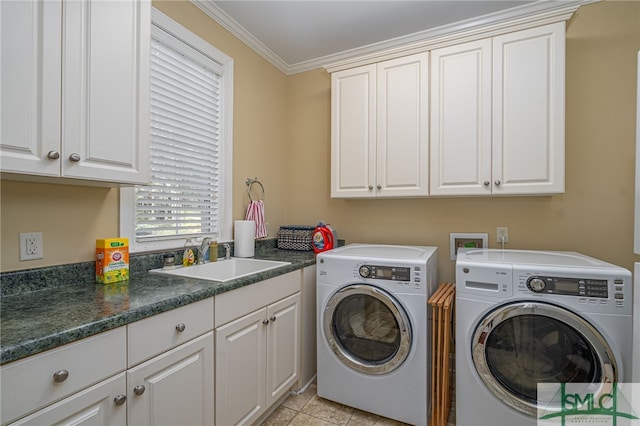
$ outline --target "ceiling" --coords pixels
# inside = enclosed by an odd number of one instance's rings
[[[355,56],[401,44],[422,37],[428,37],[435,32],[441,33],[449,28],[469,27],[475,23],[517,17],[521,15],[576,2],[571,0],[405,0],[388,1],[384,0],[334,1],[291,0],[285,1],[257,0],[191,0],[225,27],[287,74],[304,71],[350,56]]]

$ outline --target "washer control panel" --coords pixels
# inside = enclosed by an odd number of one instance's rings
[[[389,280],[396,281],[411,281],[411,268],[407,267],[391,266],[384,266],[364,264],[360,266],[358,272],[361,277],[366,278]]]
[[[544,276],[535,275],[528,278],[526,282],[527,287],[531,292],[540,293],[577,296],[601,298],[608,298],[608,284],[607,280],[597,279],[587,279]]]

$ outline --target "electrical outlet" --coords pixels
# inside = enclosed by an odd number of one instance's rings
[[[20,261],[39,259],[43,259],[43,241],[42,232],[33,232],[29,233],[19,233]]]
[[[497,227],[496,230],[496,234],[497,242],[500,243],[508,243],[509,239],[508,231],[508,227]]]

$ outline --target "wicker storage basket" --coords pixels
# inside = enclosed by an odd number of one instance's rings
[[[277,242],[277,247],[281,249],[303,251],[313,251],[312,240],[313,233],[315,226],[298,225],[288,225],[279,227]]]

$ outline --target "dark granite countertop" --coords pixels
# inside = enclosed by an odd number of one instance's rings
[[[256,258],[291,262],[292,264],[223,283],[149,273],[145,270],[136,273],[132,269],[130,281],[106,285],[98,284],[91,278],[82,279],[65,285],[12,294],[3,294],[0,303],[0,365],[29,356],[151,316],[241,287],[315,264],[314,252],[301,252],[273,249],[256,251]]]

